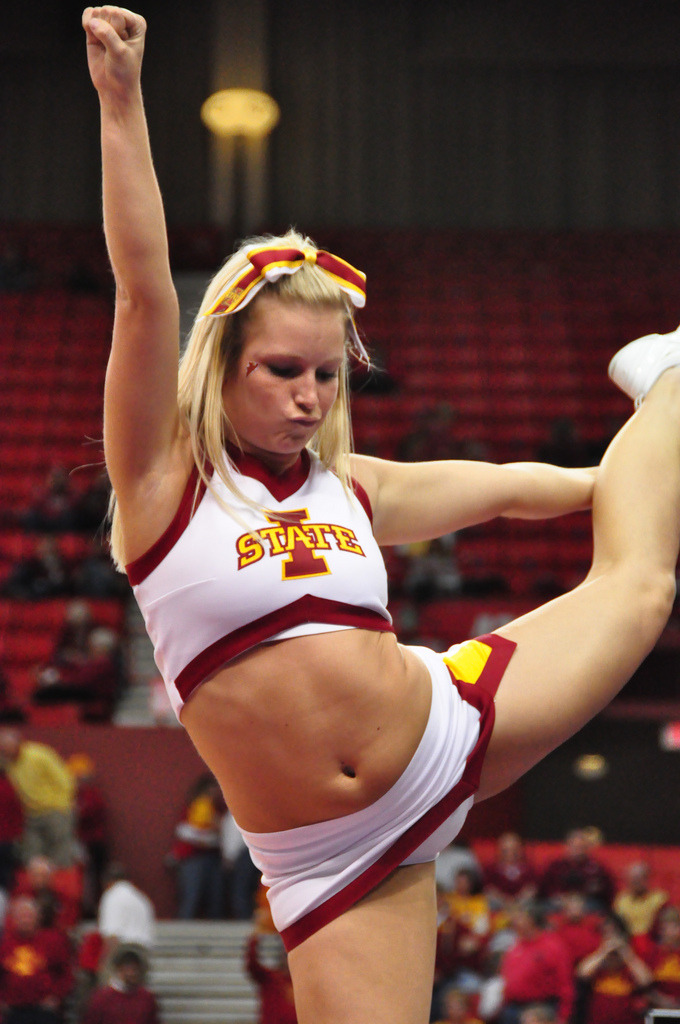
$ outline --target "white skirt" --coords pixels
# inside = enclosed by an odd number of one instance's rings
[[[432,681],[432,701],[427,725],[410,763],[395,784],[372,805],[343,817],[282,831],[263,833],[241,832],[255,864],[262,873],[274,922],[289,950],[356,902],[398,866],[432,861],[457,835],[473,802],[494,718],[493,696],[516,645],[494,634],[461,644],[442,655],[422,647],[409,648],[427,665]],[[486,652],[477,678],[468,679],[469,645],[477,645],[474,661],[477,665],[479,648]],[[459,662],[463,667],[461,674],[455,671]]]

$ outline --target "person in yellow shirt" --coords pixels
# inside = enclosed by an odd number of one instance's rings
[[[629,865],[626,873],[628,885],[619,892],[614,902],[614,910],[626,923],[632,935],[642,935],[650,932],[662,907],[668,903],[668,893],[659,889],[651,889],[650,884],[651,868],[646,862],[636,862]]]
[[[25,816],[24,835],[22,841],[22,856],[25,861],[36,855],[46,855],[57,867],[68,867],[73,863],[75,850],[75,781],[65,762],[53,748],[44,744],[24,739],[19,731],[14,729],[1,729],[0,734],[0,763],[4,764],[7,774],[21,801]]]

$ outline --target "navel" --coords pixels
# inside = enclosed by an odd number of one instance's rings
[[[349,778],[356,778],[356,772],[354,768],[346,764],[342,764],[341,770],[344,775]]]

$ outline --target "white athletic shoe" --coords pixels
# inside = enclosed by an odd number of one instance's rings
[[[636,409],[664,370],[680,364],[680,327],[674,331],[663,335],[653,334],[632,341],[616,353],[609,364],[608,373],[613,382],[625,393],[633,399]]]

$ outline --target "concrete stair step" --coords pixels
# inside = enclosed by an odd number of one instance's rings
[[[211,1014],[215,1015],[224,1014],[226,1007],[234,1016],[239,1014],[244,1018],[251,1019],[257,1002],[253,999],[233,999],[229,998],[215,999],[174,998],[171,1004],[162,997],[159,997],[163,1011],[163,1018],[166,1019],[168,1010],[180,1017],[191,1013],[195,1013],[200,1009],[203,1014],[207,1015]]]
[[[158,922],[149,978],[149,984],[159,999],[164,1024],[254,1024],[258,1016],[259,999],[257,991],[245,972],[244,959],[245,948],[252,929],[252,922],[169,922]],[[274,955],[280,940],[273,936],[262,939],[261,952],[266,962],[270,952]]]
[[[227,1008],[216,1014],[212,1013],[207,1013],[199,1008],[193,1011],[177,1014],[170,1009],[163,1011],[163,1024],[252,1024],[257,1020],[257,1016],[254,1012],[244,1016],[237,1011],[233,1012]]]
[[[175,985],[182,982],[198,979],[203,984],[219,983],[231,985],[241,981],[244,977],[242,964],[225,961],[224,965],[218,965],[202,962],[192,962],[190,958],[186,958],[180,963],[175,964],[169,962],[165,965],[154,962],[150,974],[151,979],[156,983]]]
[[[197,978],[192,981],[187,979],[179,980],[175,983],[166,982],[161,984],[152,975],[151,986],[154,991],[163,993],[163,999],[188,997],[195,998],[218,999],[237,999],[254,1000],[256,994],[253,988],[243,981],[237,980],[227,985],[223,979],[218,983],[207,983]]]

